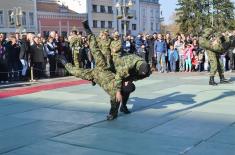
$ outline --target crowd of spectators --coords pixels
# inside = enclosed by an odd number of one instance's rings
[[[74,54],[73,50],[70,46],[67,38],[60,36],[53,30],[47,38],[45,38],[31,33],[20,35],[17,33],[11,34],[6,38],[5,34],[0,34],[0,83],[6,83],[14,81],[30,81],[32,74],[34,79],[47,78],[52,78],[60,76],[67,76],[68,74],[65,70],[62,65],[56,62],[55,57],[57,54],[65,56],[69,62],[73,63]],[[171,36],[168,32],[165,36],[159,33],[155,33],[152,35],[139,33],[136,37],[128,35],[122,39],[122,54],[136,54],[145,59],[151,66],[152,71],[157,71],[161,73],[176,72],[196,72],[209,71],[209,64],[207,55],[204,49],[201,48],[197,36],[178,34],[175,36]],[[90,50],[85,37],[75,31],[70,35],[79,35],[82,39],[82,47],[79,47],[78,60],[80,67],[87,68],[92,68],[94,64]],[[235,69],[235,51],[234,48],[228,51],[224,51],[224,55],[221,55],[221,59],[224,63],[225,69],[231,71]],[[233,35],[235,39],[235,31],[233,31]]]
[[[151,35],[145,34],[140,34],[135,38],[131,36],[124,37],[123,46],[123,51],[126,52],[135,53],[143,58],[152,65],[152,71],[157,71],[161,73],[176,72],[196,72],[209,71],[210,67],[206,51],[200,47],[199,42],[200,37],[196,36],[180,34],[176,34],[175,37],[168,33],[165,35],[155,33],[155,34]],[[223,55],[221,55],[221,59],[223,62],[225,67],[225,71],[231,71],[235,69],[234,63],[235,53],[234,46],[227,51],[225,50]],[[235,42],[235,30],[229,34],[233,36],[233,42]]]

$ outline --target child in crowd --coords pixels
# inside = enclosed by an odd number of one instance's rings
[[[170,45],[170,49],[168,49],[168,61],[170,64],[170,68],[171,72],[176,72],[176,63],[178,60],[178,53],[176,49],[174,49],[174,47],[171,43]]]
[[[185,47],[184,52],[183,50],[184,56],[184,58],[186,67],[185,72],[191,72],[192,68],[192,63],[193,53],[192,49],[193,51],[193,46],[191,44],[187,44]]]
[[[194,48],[193,51],[193,56],[192,60],[193,70],[196,71],[199,69],[199,56],[198,56],[196,51],[195,50]]]

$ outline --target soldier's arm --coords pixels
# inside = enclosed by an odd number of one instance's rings
[[[117,44],[114,45],[111,50],[112,50],[112,53],[117,53],[121,51],[122,46],[121,41],[118,41]]]
[[[212,42],[210,40],[202,38],[200,38],[199,43],[200,45],[203,49],[211,51],[217,53],[223,53],[224,51],[224,50],[220,43],[217,43],[212,45]]]

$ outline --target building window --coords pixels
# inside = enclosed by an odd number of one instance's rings
[[[93,20],[93,28],[97,28],[98,27],[97,22],[97,20]]]
[[[106,11],[105,10],[105,6],[101,5],[100,7],[100,11],[101,13],[105,13]]]
[[[151,23],[151,30],[152,32],[154,28],[152,27],[154,27],[154,23],[152,21]]]
[[[23,11],[22,14],[22,25],[26,26],[26,12]]]
[[[34,14],[35,13],[31,12],[29,14],[29,22],[30,26],[34,26]]]
[[[136,30],[137,29],[137,25],[136,24],[132,24],[132,30]]]
[[[8,21],[10,24],[11,25],[15,24],[14,23],[14,17],[12,17],[13,10],[9,10],[8,13]]]
[[[158,30],[158,23],[156,23],[156,30],[158,33],[159,28]]]
[[[151,11],[151,18],[155,17],[154,16],[154,11],[151,9],[150,13]]]
[[[3,25],[4,23],[3,15],[3,11],[1,9],[0,12],[0,25]]]
[[[97,12],[97,5],[92,5],[92,10],[93,12]]]
[[[112,25],[112,21],[108,21],[108,28],[112,29],[110,28],[114,27]]]
[[[105,21],[101,21],[101,28],[105,28]]]
[[[113,14],[113,11],[112,6],[108,6],[108,12],[109,14]]]

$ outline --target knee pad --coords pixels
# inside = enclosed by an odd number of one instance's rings
[[[122,87],[122,92],[125,93],[129,93],[129,94],[135,91],[135,86],[132,82],[128,82],[128,85],[125,86],[124,84]]]

